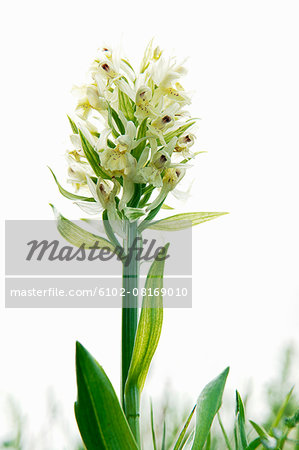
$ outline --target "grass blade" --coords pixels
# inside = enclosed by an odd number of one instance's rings
[[[182,444],[188,428],[195,411],[196,407],[196,405],[195,405],[192,410],[187,419],[182,430],[181,431],[179,436],[176,442],[173,450],[178,450],[181,448],[181,444]]]
[[[277,447],[277,443],[276,439],[272,437],[260,426],[256,423],[254,421],[250,420],[249,422],[250,422],[252,426],[255,430],[258,435],[263,446],[267,449],[271,450],[275,450]]]
[[[150,403],[150,410],[151,426],[152,436],[153,442],[153,446],[154,450],[157,450],[156,438],[155,434],[154,423],[154,418],[153,409],[152,400]]]
[[[247,448],[248,444],[246,435],[245,424],[245,412],[243,403],[240,395],[238,391],[236,391],[236,418],[237,422],[238,432],[240,438],[240,442],[243,450]]]
[[[163,432],[162,439],[161,450],[166,450],[166,423],[164,419],[163,428]]]
[[[275,418],[270,428],[270,430],[272,430],[278,426],[282,418],[286,408],[289,402],[293,392],[294,388],[293,386],[286,396],[283,403],[279,409]]]
[[[228,450],[232,450],[229,439],[222,422],[219,412],[218,412],[217,416],[220,427],[226,444]]]

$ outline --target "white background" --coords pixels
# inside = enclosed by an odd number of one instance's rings
[[[200,119],[196,149],[209,151],[199,157],[191,176],[195,179],[190,200],[178,208],[182,211],[229,211],[230,215],[195,228],[193,256],[194,290],[192,310],[165,311],[164,329],[146,390],[156,399],[169,379],[174,390],[187,395],[192,403],[205,383],[229,364],[231,371],[227,386],[232,400],[235,387],[245,392],[248,379],[253,379],[256,394],[255,417],[261,414],[262,384],[272,377],[276,367],[278,353],[285,343],[298,340],[298,257],[299,253],[298,172],[299,67],[298,62],[298,1],[222,0],[173,2],[153,0],[149,2],[59,1],[44,2],[29,0],[3,3],[1,18],[1,145],[2,215],[10,219],[40,219],[53,218],[48,202],[54,203],[68,218],[78,218],[82,214],[66,199],[61,198],[46,166],[51,165],[62,180],[66,177],[64,152],[68,145],[69,126],[65,114],[71,112],[70,88],[85,81],[86,72],[98,48],[107,43],[122,44],[129,58],[138,63],[148,40],[154,35],[159,45],[182,58],[189,56],[187,88],[195,91],[192,113]],[[88,348],[104,367],[118,390],[119,383],[120,311],[106,310],[5,310],[3,297],[0,320],[0,396],[3,407],[5,394],[11,393],[19,401],[31,424],[32,434],[36,433],[44,416],[46,389],[52,385],[74,432],[73,403],[75,398],[74,343],[77,338]]]

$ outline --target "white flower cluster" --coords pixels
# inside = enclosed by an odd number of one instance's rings
[[[122,215],[133,220],[161,207],[169,192],[174,190],[185,174],[188,162],[194,155],[190,150],[195,138],[191,131],[194,122],[185,108],[190,102],[190,97],[179,82],[186,69],[172,58],[165,59],[161,51],[150,42],[144,54],[139,73],[136,74],[130,63],[117,52],[109,48],[103,48],[91,66],[89,83],[73,89],[78,98],[75,118],[70,119],[73,131],[71,139],[74,148],[67,153],[69,168],[69,180],[76,188],[90,191],[92,201],[81,200],[77,202],[80,207],[90,213],[97,213],[101,210],[107,210],[111,219],[118,219]],[[152,201],[151,196],[155,194],[155,188],[159,188],[159,192]]]

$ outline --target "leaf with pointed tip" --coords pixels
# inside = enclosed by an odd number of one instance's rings
[[[163,428],[163,433],[162,437],[161,450],[166,450],[166,422],[164,419]]]
[[[67,116],[71,126],[72,130],[74,134],[79,134],[78,128],[74,121],[68,116]]]
[[[48,167],[53,176],[54,179],[61,194],[65,197],[71,200],[77,200],[91,202],[95,202],[95,199],[92,197],[87,197],[74,194],[66,190],[61,186],[56,177],[54,173],[50,167]]]
[[[163,319],[163,297],[161,290],[163,287],[163,276],[165,260],[169,244],[167,244],[159,253],[156,259],[151,266],[146,280],[145,287],[146,295],[143,297],[142,308],[136,334],[132,356],[125,388],[125,398],[129,401],[130,397],[135,394],[136,390],[140,394],[143,388],[149,369],[150,365],[158,344],[161,332]],[[158,295],[151,295],[156,290]]]
[[[238,391],[236,391],[236,419],[237,421],[238,433],[240,440],[241,445],[243,450],[245,450],[248,444],[246,435],[245,426],[245,412],[243,403],[240,395]]]
[[[134,122],[135,118],[134,113],[134,105],[132,101],[127,94],[119,89],[118,92],[119,108],[123,113],[127,120],[130,121]]]
[[[229,372],[229,368],[226,368],[221,374],[205,386],[198,399],[196,409],[196,424],[195,433],[192,450],[201,450],[204,446],[209,434],[214,418],[218,411],[221,405],[223,393],[227,377]]]
[[[266,432],[263,427],[259,426],[258,424],[251,420],[249,420],[249,421],[256,432],[260,438],[262,445],[267,449],[271,450],[275,450],[277,447],[277,441]]]
[[[150,412],[151,424],[151,428],[153,444],[153,449],[156,450],[157,450],[156,437],[155,432],[154,421],[154,417],[152,401],[150,403]]]
[[[191,420],[195,411],[196,407],[196,405],[195,405],[192,410],[187,419],[182,430],[181,431],[179,436],[176,442],[173,450],[180,450],[188,428]]]
[[[112,133],[116,139],[120,134],[123,135],[125,134],[125,129],[123,124],[116,111],[108,104],[108,123],[110,127],[112,129]],[[114,123],[115,123],[119,131],[119,133],[116,129],[114,125]]]
[[[146,146],[146,139],[144,139],[142,138],[145,138],[147,130],[147,118],[145,118],[141,123],[138,128],[137,135],[137,140],[142,139],[143,139],[138,145],[139,146],[135,147],[132,151],[132,154],[136,159],[138,161],[142,153]]]
[[[174,210],[174,208],[164,203],[161,208],[161,209],[168,210]]]
[[[81,131],[80,129],[79,132],[82,147],[85,155],[90,165],[97,177],[100,177],[104,179],[111,179],[111,177],[107,174],[104,171],[100,166],[100,158],[98,153],[97,153],[89,142]]]
[[[254,450],[260,446],[261,444],[261,440],[259,437],[255,439],[249,443],[246,449],[247,450]]]
[[[79,247],[84,246],[85,249],[93,248],[96,243],[98,248],[106,248],[113,252],[115,251],[115,246],[111,242],[100,236],[98,236],[83,229],[71,221],[67,219],[61,214],[57,210],[54,206],[50,204],[53,210],[57,223],[57,228],[62,237],[63,237],[74,246]]]
[[[228,450],[232,450],[232,449],[228,436],[226,432],[220,416],[220,413],[218,412],[217,416],[220,427],[226,444]]]
[[[286,396],[283,403],[279,409],[276,415],[270,428],[270,430],[272,430],[278,426],[282,418],[286,408],[289,402],[293,392],[294,388],[294,386],[293,386]]]
[[[103,369],[84,347],[78,341],[76,344],[76,366],[78,397],[75,406],[75,414],[81,435],[87,450],[137,450],[138,448],[135,440],[131,432],[112,385]]]
[[[189,128],[196,123],[195,122],[194,120],[183,125],[177,129],[166,134],[165,134],[164,138],[166,143],[168,143],[175,137],[179,137]]]
[[[171,231],[176,231],[184,229],[206,222],[227,214],[227,212],[191,212],[189,213],[185,213],[179,214],[162,219],[147,225],[147,228],[156,230]]]
[[[145,215],[145,212],[140,208],[125,207],[123,210],[124,213],[127,219],[131,222],[133,222],[137,220],[141,217]]]

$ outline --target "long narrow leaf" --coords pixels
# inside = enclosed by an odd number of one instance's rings
[[[214,418],[218,411],[221,405],[223,393],[227,377],[229,372],[229,368],[226,368],[219,376],[214,379],[207,385],[205,387],[198,398],[196,412],[196,424],[195,435],[193,443],[192,450],[201,450],[204,446],[209,434]]]
[[[260,438],[262,445],[267,449],[271,450],[275,450],[277,447],[277,441],[266,432],[263,427],[259,426],[258,424],[251,420],[249,422],[251,423],[252,427],[253,427]]]
[[[74,121],[68,116],[67,116],[71,126],[72,130],[74,134],[78,134],[79,133],[78,128]]]
[[[245,412],[243,403],[240,395],[238,391],[236,391],[236,418],[238,426],[238,433],[240,438],[240,442],[243,450],[245,450],[246,449],[248,444],[246,435],[245,426]]]
[[[161,251],[156,259],[152,264],[148,274],[145,286],[146,295],[143,298],[142,308],[138,325],[133,352],[125,389],[128,394],[129,389],[136,388],[140,392],[142,391],[151,362],[158,344],[161,332],[163,319],[163,296],[160,291],[163,287],[163,277],[165,258],[161,255],[167,255],[168,243]],[[159,291],[159,295],[152,295],[155,290]]]
[[[163,433],[162,437],[161,450],[166,450],[166,423],[164,419],[163,428]]]
[[[249,443],[246,449],[247,450],[254,450],[260,446],[261,445],[261,441],[260,437],[259,437],[255,439]]]
[[[194,122],[196,121],[191,121],[193,122],[189,122],[183,125],[177,129],[173,131],[168,133],[164,136],[166,144],[167,143],[169,143],[173,137],[179,137],[189,128],[196,123]]]
[[[83,150],[86,157],[96,176],[100,177],[104,179],[110,179],[111,177],[107,174],[104,171],[100,166],[100,159],[99,155],[88,141],[82,132],[79,129],[79,133]]]
[[[135,118],[134,113],[134,106],[132,101],[128,96],[128,95],[119,89],[118,92],[119,108],[123,113],[125,116],[127,120],[134,122]]]
[[[155,435],[154,418],[153,409],[152,400],[150,403],[150,410],[151,424],[151,428],[153,444],[153,449],[156,450],[157,450],[156,435]]]
[[[224,215],[229,214],[226,212],[194,212],[190,213],[185,213],[179,214],[165,218],[147,225],[147,228],[156,230],[171,231],[176,231],[188,228],[214,219]]]
[[[78,398],[75,404],[75,414],[82,438],[87,450],[137,450],[138,448],[125,417],[114,390],[108,378],[103,369],[97,362],[81,344],[77,342],[76,349],[76,367],[78,394]]]
[[[187,419],[182,430],[181,431],[179,436],[176,442],[173,450],[178,450],[181,448],[181,444],[182,444],[188,428],[194,413],[196,408],[196,405],[195,405],[192,410]]]
[[[79,247],[84,246],[85,249],[93,248],[96,243],[98,248],[107,248],[113,252],[115,248],[113,244],[104,238],[100,236],[98,236],[83,229],[74,223],[67,219],[61,214],[57,210],[53,205],[49,205],[52,207],[57,223],[57,228],[62,237],[63,237],[74,246]]]
[[[137,140],[144,138],[145,138],[147,130],[147,118],[145,118],[141,123],[138,129],[137,136]],[[138,161],[139,159],[141,154],[145,148],[146,144],[146,139],[143,139],[135,149],[133,149],[132,154]]]
[[[217,416],[220,427],[226,444],[228,450],[232,450],[232,449],[228,436],[226,432],[220,416],[219,411],[217,415]]]
[[[94,198],[92,197],[87,197],[74,194],[66,190],[61,186],[56,177],[54,173],[50,167],[49,168],[50,172],[51,172],[59,190],[62,195],[67,198],[71,200],[84,201],[91,202],[95,202]]]
[[[270,430],[272,430],[278,426],[282,418],[286,408],[289,402],[293,392],[294,388],[293,386],[286,396],[283,403],[279,409],[276,415],[270,428]]]

